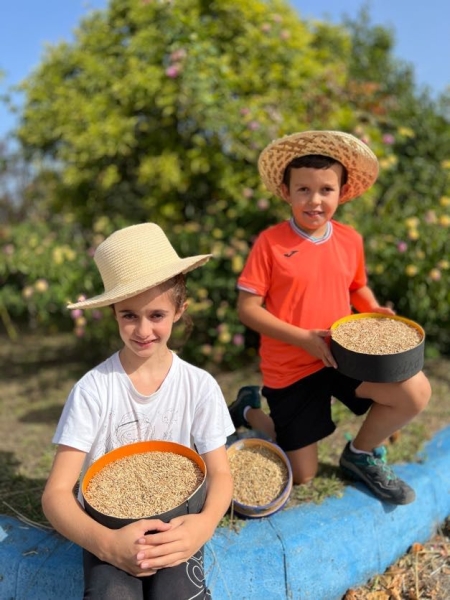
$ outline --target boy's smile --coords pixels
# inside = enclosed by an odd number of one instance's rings
[[[284,199],[291,205],[292,213],[297,226],[311,236],[320,237],[324,235],[327,229],[327,222],[331,220],[337,208],[345,186],[341,188],[342,166],[337,163],[325,169],[307,168],[292,168],[290,178],[289,187],[283,184]]]

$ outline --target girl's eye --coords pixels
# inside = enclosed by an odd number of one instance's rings
[[[164,318],[164,315],[161,313],[155,313],[151,315],[151,319],[154,320],[160,320]]]
[[[135,318],[135,315],[131,313],[125,313],[121,316],[126,320],[131,320]]]

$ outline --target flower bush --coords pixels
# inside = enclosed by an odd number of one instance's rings
[[[369,280],[381,302],[392,302],[399,313],[421,322],[429,335],[430,348],[449,352],[449,288],[449,122],[437,105],[414,93],[408,71],[398,70],[390,54],[390,34],[379,27],[359,26],[354,36],[344,29],[324,23],[307,24],[282,0],[224,0],[220,2],[144,2],[140,0],[111,0],[106,11],[96,11],[83,21],[72,44],[61,44],[49,50],[41,64],[20,86],[26,96],[17,133],[25,156],[33,161],[34,187],[38,191],[31,216],[0,227],[0,320],[11,335],[15,324],[40,328],[44,331],[73,330],[88,355],[105,356],[118,344],[116,327],[109,311],[67,311],[66,302],[101,292],[102,285],[92,258],[96,246],[116,228],[151,220],[163,227],[180,256],[212,252],[213,260],[188,275],[189,310],[195,325],[186,342],[184,329],[176,327],[174,345],[196,364],[212,363],[232,369],[257,354],[258,337],[239,322],[236,310],[236,282],[255,237],[264,228],[289,216],[287,204],[271,196],[260,183],[256,167],[259,153],[271,139],[302,129],[338,129],[354,133],[374,150],[380,160],[380,179],[366,195],[340,208],[337,217],[355,226],[365,237]]]

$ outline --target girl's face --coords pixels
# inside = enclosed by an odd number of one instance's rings
[[[327,222],[331,220],[339,204],[341,196],[346,190],[346,185],[341,187],[342,169],[341,164],[335,164],[326,169],[308,168],[304,167],[291,169],[289,187],[283,183],[282,187],[284,199],[291,205],[293,217],[297,226],[311,236],[320,237],[325,234]]]
[[[152,357],[164,357],[167,351],[167,344],[172,331],[173,324],[180,319],[188,303],[183,304],[178,311],[175,305],[171,291],[158,286],[133,297],[122,301],[115,304],[114,309],[115,317],[118,324],[120,336],[125,346],[125,350],[130,358],[146,359]]]

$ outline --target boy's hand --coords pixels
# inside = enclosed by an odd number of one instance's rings
[[[390,307],[388,306],[382,307],[384,306],[380,306],[373,308],[370,312],[387,315],[388,316],[392,316],[396,314],[394,310]]]
[[[330,367],[337,368],[337,364],[332,355],[328,344],[325,340],[330,337],[330,330],[308,330],[307,335],[302,346],[308,353],[322,361],[326,367]]]
[[[139,539],[140,544],[146,544],[146,546],[139,551],[136,557],[143,572],[150,570],[176,566],[186,561],[198,551],[206,542],[209,539],[211,531],[204,518],[201,514],[191,514],[174,518],[170,522],[170,530],[151,535],[147,535],[143,538]]]

